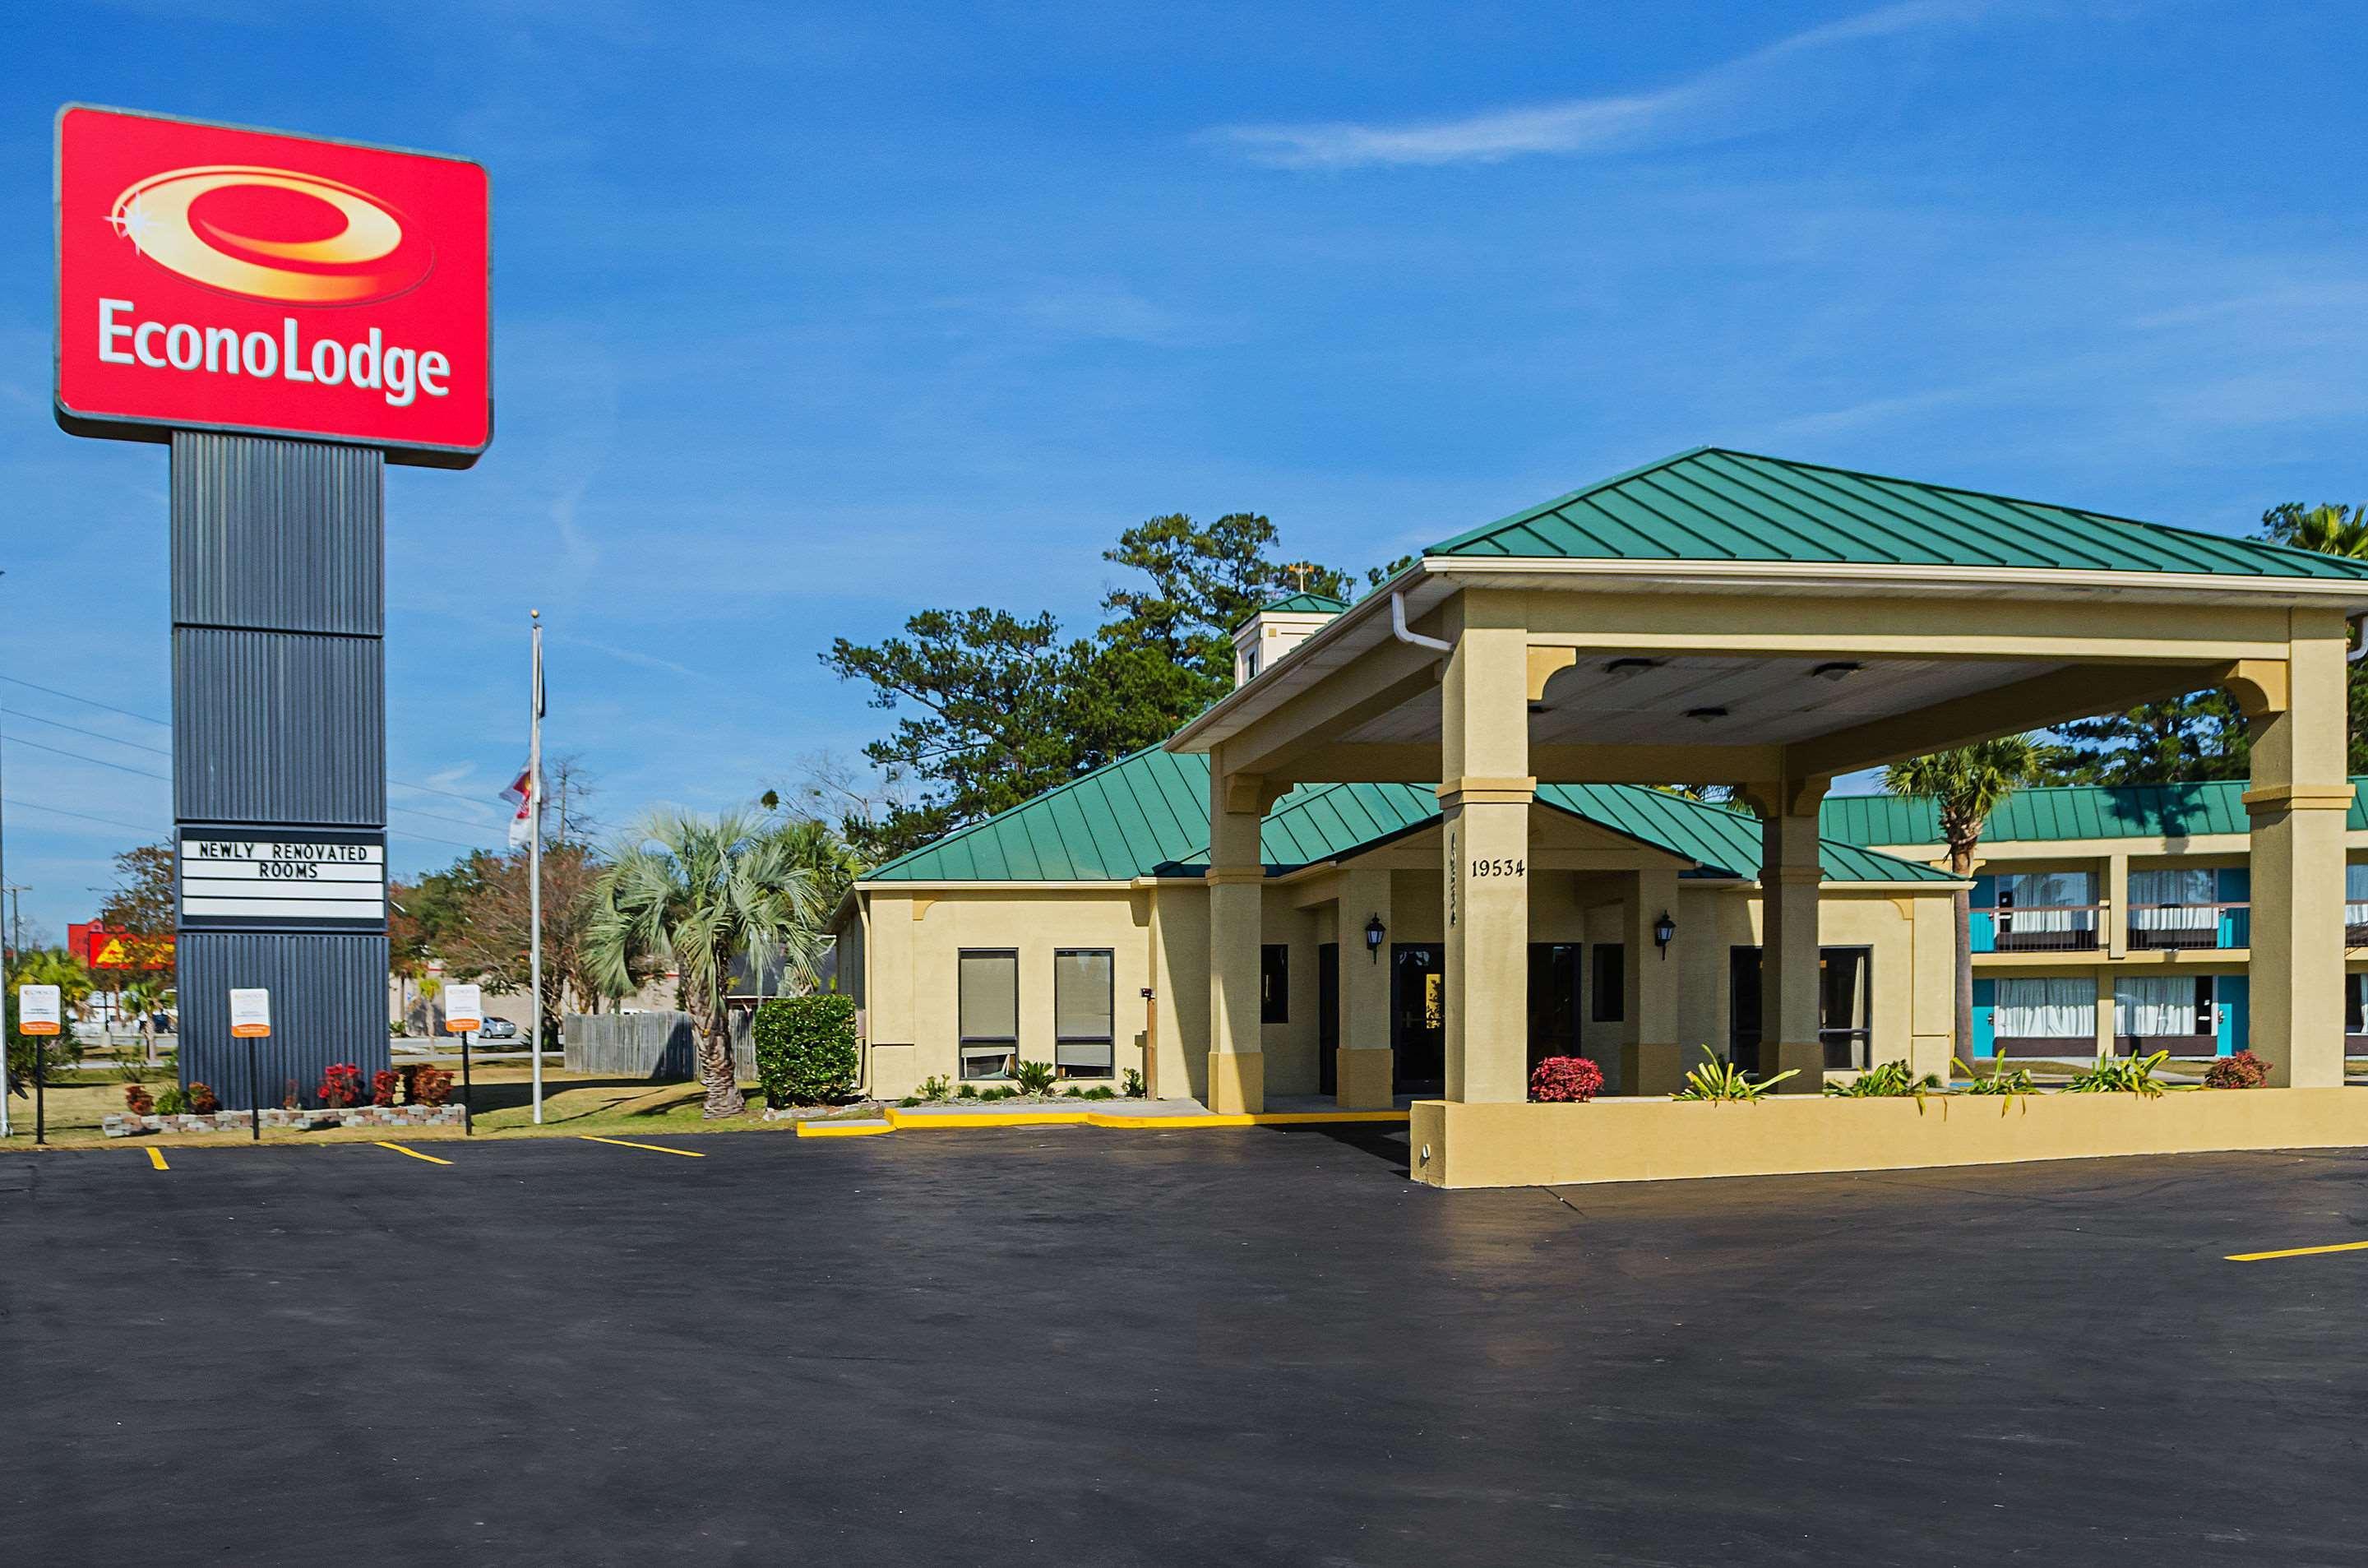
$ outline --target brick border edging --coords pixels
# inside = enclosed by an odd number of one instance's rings
[[[468,1119],[466,1109],[455,1102],[438,1107],[409,1106],[302,1109],[264,1108],[258,1117],[262,1127],[307,1131],[340,1127],[395,1127],[466,1126]],[[188,1113],[178,1115],[111,1113],[102,1118],[101,1129],[106,1138],[122,1138],[143,1132],[199,1132],[247,1131],[256,1119],[248,1110],[223,1110],[205,1115]]]

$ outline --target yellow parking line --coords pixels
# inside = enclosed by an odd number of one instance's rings
[[[2226,1260],[2246,1262],[2269,1260],[2291,1257],[2357,1251],[2368,1251],[2368,1241],[2304,1247],[2227,1256]]]
[[[663,1146],[589,1135],[579,1135],[582,1140],[631,1148],[668,1153],[687,1157],[705,1157],[704,1153]]]
[[[144,1151],[156,1170],[168,1170],[170,1167],[161,1150],[154,1146],[147,1146]]]
[[[377,1142],[376,1146],[393,1151],[412,1158],[443,1165],[450,1165],[453,1162],[417,1152],[394,1142]]]

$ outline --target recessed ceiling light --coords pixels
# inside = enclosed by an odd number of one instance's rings
[[[1834,661],[1819,665],[1811,671],[1813,676],[1830,682],[1839,682],[1861,671],[1862,665],[1854,661]]]
[[[1729,714],[1728,709],[1723,706],[1693,708],[1686,710],[1684,716],[1699,722],[1708,723],[1727,718]]]
[[[1657,658],[1632,656],[1614,659],[1605,665],[1603,672],[1607,676],[1616,679],[1627,679],[1649,670],[1660,667],[1667,661]]]

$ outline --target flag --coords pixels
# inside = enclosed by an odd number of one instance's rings
[[[531,834],[530,812],[536,807],[533,798],[536,792],[531,784],[530,766],[522,768],[514,782],[500,793],[504,801],[516,803],[516,810],[508,829],[508,846],[514,850],[526,845]]]

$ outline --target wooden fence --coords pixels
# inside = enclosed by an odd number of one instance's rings
[[[697,1079],[696,1035],[690,1015],[682,1012],[638,1012],[564,1016],[563,1037],[564,1066],[568,1072],[647,1079],[653,1082],[686,1082]],[[736,1077],[744,1084],[755,1080],[755,1067],[747,1012],[736,1009],[731,1017]]]

